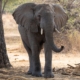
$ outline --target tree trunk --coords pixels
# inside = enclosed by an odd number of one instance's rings
[[[11,66],[11,65],[8,58],[7,54],[5,41],[4,34],[3,24],[2,19],[2,0],[0,0],[0,68],[6,67],[6,68]]]
[[[5,2],[4,0],[3,10],[2,8],[2,13],[6,13],[5,12],[4,10],[6,5],[8,1],[9,0],[6,0]]]

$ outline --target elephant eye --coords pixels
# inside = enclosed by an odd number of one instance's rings
[[[38,21],[40,21],[41,17],[41,15],[38,15],[37,18]]]

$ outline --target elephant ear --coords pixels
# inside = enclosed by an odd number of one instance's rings
[[[36,27],[36,23],[33,22],[34,14],[34,9],[33,8],[37,5],[33,3],[26,3],[20,6],[15,10],[13,14],[12,14],[17,24],[21,25],[23,27],[27,30],[31,30],[33,32],[37,32],[38,30],[37,25]]]
[[[55,14],[54,16],[55,16],[54,20],[57,28],[59,29],[65,25],[68,19],[68,17],[64,10],[60,5],[54,4],[53,3],[52,8]]]

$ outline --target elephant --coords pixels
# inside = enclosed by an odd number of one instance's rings
[[[18,25],[18,29],[24,46],[28,54],[29,58],[29,62],[30,64],[28,72],[26,74],[38,77],[41,77],[42,76],[40,60],[39,55],[40,57],[40,50],[41,52],[43,46],[45,54],[45,59],[44,76],[46,78],[50,78],[54,77],[54,75],[52,71],[52,51],[55,51],[56,53],[61,52],[64,48],[64,46],[62,46],[59,48],[58,49],[54,42],[53,37],[53,32],[58,31],[58,29],[65,25],[66,25],[68,18],[67,14],[66,13],[62,7],[60,5],[56,4],[47,4],[43,3],[45,4],[28,3],[25,3],[21,5],[12,13],[13,17]]]

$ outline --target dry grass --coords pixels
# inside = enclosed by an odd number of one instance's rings
[[[72,51],[73,50],[75,49],[80,51],[80,32],[75,29],[76,30],[72,30],[72,32],[68,34],[68,38],[72,47]]]

